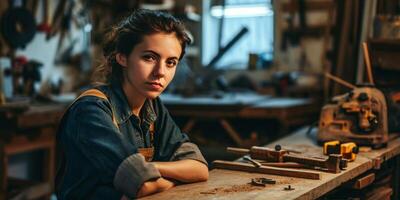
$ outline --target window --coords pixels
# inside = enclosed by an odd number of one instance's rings
[[[225,8],[221,5],[215,5],[213,0],[205,0],[203,3],[203,18],[202,31],[203,39],[202,64],[205,66],[209,64],[213,57],[217,55],[219,47],[218,40],[218,32],[222,14],[224,13],[224,18],[221,36],[221,46],[223,47],[245,27],[249,30],[247,33],[237,41],[213,67],[217,69],[246,69],[250,53],[255,54],[264,54],[271,55],[270,58],[272,61],[273,45],[273,14],[271,0],[225,0]]]

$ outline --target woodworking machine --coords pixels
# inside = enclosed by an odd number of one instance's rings
[[[370,146],[374,148],[386,147],[388,140],[388,116],[386,99],[383,93],[375,87],[372,74],[372,69],[367,44],[363,42],[364,57],[366,65],[366,69],[368,80],[367,84],[356,86],[349,83],[339,78],[326,73],[326,77],[331,79],[353,90],[345,94],[334,97],[331,102],[323,107],[321,112],[317,137],[318,142],[322,144],[322,143],[334,140],[338,140],[343,143],[348,142],[354,142],[359,146]]]
[[[388,128],[387,107],[385,97],[381,91],[373,87],[358,87],[347,93],[346,94],[334,97],[332,102],[324,106],[321,112],[317,137],[320,144],[328,141],[337,140],[341,142],[354,142],[358,145],[364,145],[376,148],[386,146],[388,141]]]

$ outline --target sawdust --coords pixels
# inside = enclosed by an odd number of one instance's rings
[[[284,185],[288,184],[292,184],[297,181],[294,180],[296,179],[290,178],[286,178],[288,179],[278,180],[277,179],[277,184],[284,184]]]
[[[245,184],[243,185],[233,185],[229,187],[218,187],[207,191],[201,192],[199,193],[202,194],[221,194],[239,192],[247,192],[255,190],[260,190],[266,187],[262,186],[256,186],[249,184]]]

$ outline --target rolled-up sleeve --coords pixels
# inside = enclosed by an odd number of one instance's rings
[[[142,155],[137,153],[130,156],[123,161],[119,166],[115,175],[114,180],[114,185],[118,191],[122,191],[129,197],[136,197],[138,191],[143,183],[147,181],[156,179],[161,177],[160,173],[152,163],[146,161]]]
[[[199,149],[197,145],[193,143],[189,142],[185,142],[176,150],[171,158],[172,161],[182,160],[189,159],[198,161],[207,165],[207,163]]]
[[[78,106],[75,117],[77,122],[77,135],[72,138],[77,145],[73,147],[75,156],[78,154],[86,159],[80,159],[81,163],[81,167],[83,175],[99,181],[94,185],[87,187],[97,187],[96,184],[109,184],[114,185],[115,189],[130,198],[135,198],[138,191],[144,182],[161,177],[159,172],[152,163],[146,162],[143,156],[137,152],[137,148],[128,138],[119,132],[118,128],[113,124],[111,115],[112,111],[109,107],[109,104],[100,100],[81,103]]]

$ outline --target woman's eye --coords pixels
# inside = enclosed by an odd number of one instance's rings
[[[167,60],[167,66],[170,67],[175,67],[177,65],[177,61],[173,60],[169,60],[168,62]]]
[[[144,60],[148,61],[152,61],[156,60],[155,56],[151,55],[145,55],[143,56]]]

